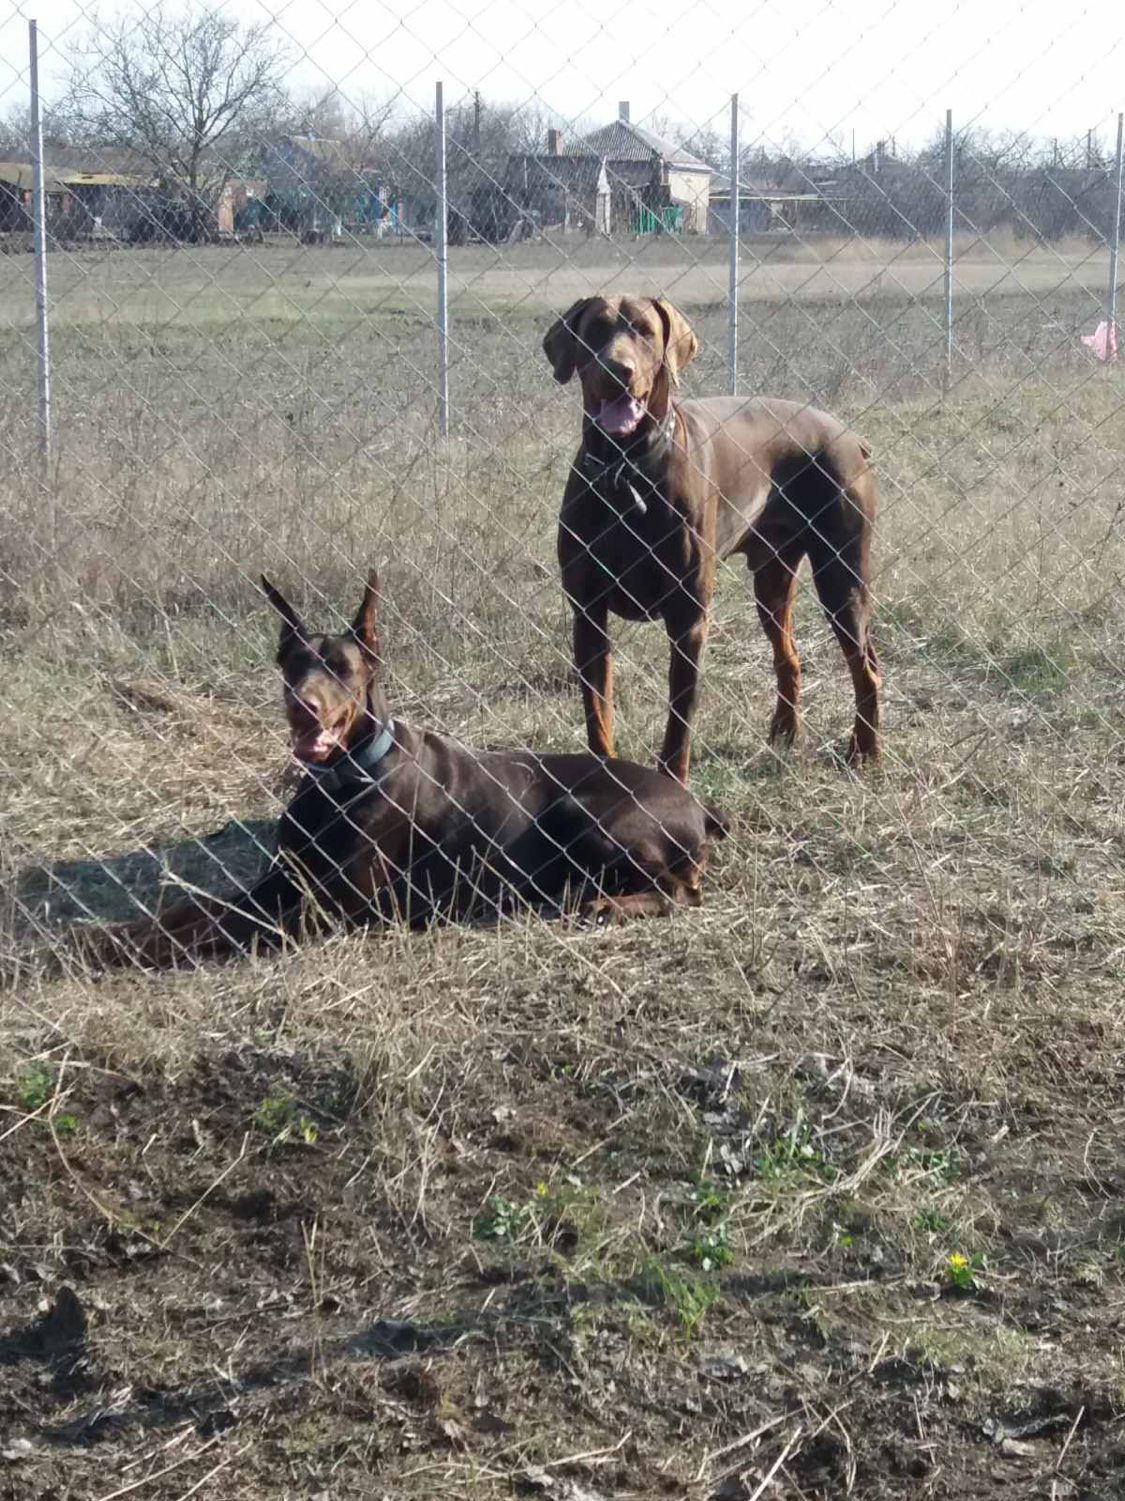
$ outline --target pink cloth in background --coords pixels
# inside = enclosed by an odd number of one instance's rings
[[[1082,342],[1089,347],[1097,359],[1104,361],[1117,360],[1117,350],[1116,324],[1110,324],[1103,319],[1093,334],[1082,336]]]

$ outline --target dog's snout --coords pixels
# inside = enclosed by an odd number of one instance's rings
[[[630,388],[637,367],[632,363],[623,359],[606,358],[601,361],[604,370],[609,377],[625,388]]]
[[[284,695],[286,709],[292,714],[305,717],[311,720],[318,719],[322,708],[314,701],[288,688]]]

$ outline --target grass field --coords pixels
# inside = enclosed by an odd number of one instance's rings
[[[56,451],[48,483],[35,474],[31,259],[0,258],[0,607],[5,735],[0,761],[4,978],[0,1014],[0,1498],[332,1497],[917,1497],[1109,1500],[1125,1488],[1125,878],[1124,374],[1093,362],[1078,341],[1098,320],[1106,260],[1078,246],[961,245],[954,382],[942,395],[941,266],[931,247],[747,245],[740,350],[742,388],[829,405],[872,443],[881,495],[875,586],[887,699],[885,767],[856,778],[835,757],[851,717],[847,674],[806,586],[797,621],[808,687],[806,743],[780,760],[764,746],[773,679],[743,570],[722,572],[692,782],[733,814],[734,836],[713,858],[702,912],[603,933],[517,916],[497,927],[339,936],[280,958],[161,976],[88,974],[66,947],[74,923],[125,916],[171,880],[222,889],[260,868],[288,781],[270,618],[252,582],[265,568],[320,622],[349,616],[369,560],[385,568],[387,669],[395,714],[485,744],[583,745],[554,556],[554,515],[579,426],[575,393],[555,387],[538,345],[552,313],[594,289],[665,291],[690,315],[704,348],[684,383],[695,395],[724,389],[723,247],[625,244],[454,253],[452,437],[434,434],[432,279],[425,249],[154,251],[52,258]],[[663,726],[666,657],[659,630],[618,625],[620,750],[650,760]]]

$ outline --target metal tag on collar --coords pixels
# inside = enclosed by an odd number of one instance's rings
[[[623,460],[618,466],[614,473],[613,480],[616,487],[623,488],[627,490],[632,500],[634,509],[643,517],[647,513],[647,506],[636,486],[624,476],[626,469],[632,467],[628,460]]]

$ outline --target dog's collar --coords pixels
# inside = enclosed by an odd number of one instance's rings
[[[591,490],[608,478],[613,489],[626,491],[630,498],[633,510],[643,517],[647,512],[647,504],[632,477],[643,479],[652,488],[652,482],[640,469],[638,463],[667,447],[673,437],[675,416],[673,407],[669,405],[668,412],[657,430],[655,437],[635,459],[628,453],[615,455],[606,461],[584,450],[579,462]]]
[[[395,721],[389,718],[378,734],[356,747],[345,750],[334,762],[323,764],[300,761],[301,765],[306,774],[318,782],[322,790],[329,791],[347,784],[369,784],[380,780],[374,773],[394,745]]]

